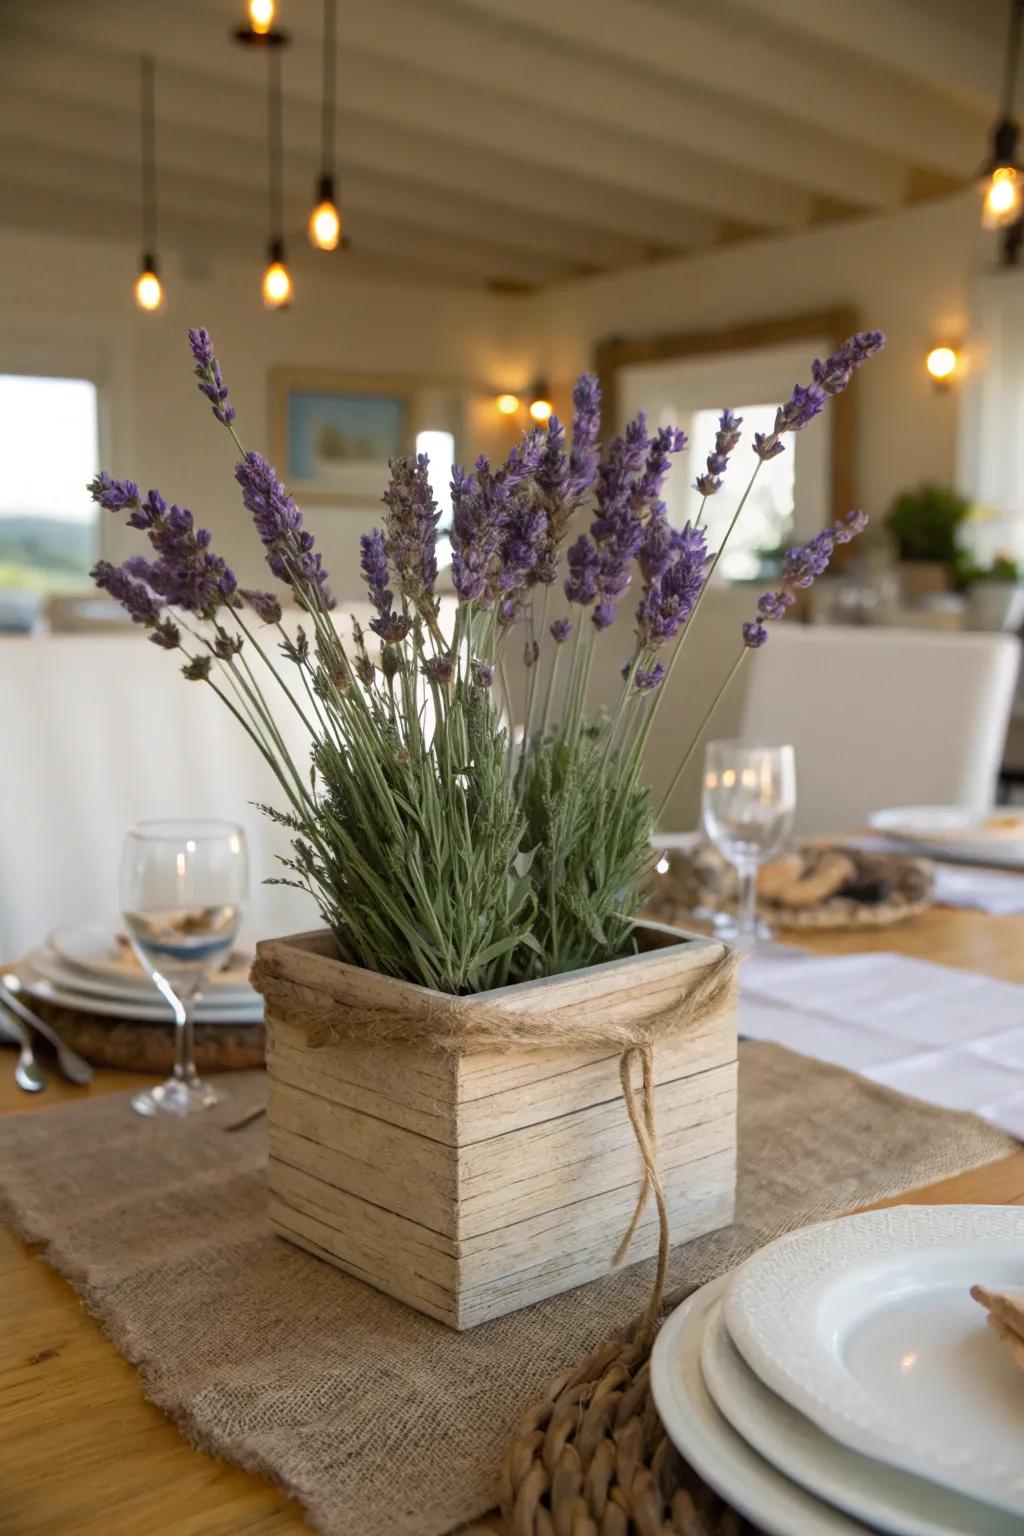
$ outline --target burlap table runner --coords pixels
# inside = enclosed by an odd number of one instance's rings
[[[148,1394],[195,1444],[275,1480],[302,1502],[313,1525],[330,1536],[438,1536],[495,1504],[500,1463],[513,1423],[556,1373],[579,1359],[642,1308],[650,1289],[650,1262],[458,1335],[271,1235],[266,1221],[264,1122],[230,1135],[221,1128],[264,1094],[261,1073],[232,1076],[233,1100],[199,1125],[141,1121],[121,1094],[0,1121],[0,1212],[25,1238],[45,1243],[48,1260],[70,1280],[124,1355],[139,1367]],[[1006,1155],[1016,1144],[972,1117],[926,1107],[847,1073],[767,1044],[741,1046],[740,1171],[737,1218],[730,1228],[673,1250],[669,1283],[680,1294],[730,1267],[780,1232]]]

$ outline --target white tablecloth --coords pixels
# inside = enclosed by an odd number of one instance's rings
[[[1024,987],[898,955],[881,953],[839,957],[759,955],[745,961],[741,973],[740,1030],[747,1037],[777,1042],[808,1055],[841,1065],[904,1093],[941,1106],[971,1111],[1024,1140]]]

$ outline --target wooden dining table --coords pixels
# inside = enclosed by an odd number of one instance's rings
[[[4,1463],[0,1478],[0,1531],[6,1536],[133,1536],[152,1531],[162,1536],[273,1536],[309,1531],[300,1507],[272,1484],[190,1447],[172,1423],[145,1398],[137,1371],[117,1353],[71,1288],[33,1247],[0,1229],[0,1437]],[[819,934],[800,939],[801,946],[820,955],[888,950],[1024,984],[1024,916],[997,916],[935,907],[915,919],[885,931]],[[1024,1149],[1006,1158],[881,1204],[902,1202],[1024,1204]],[[99,1069],[90,1089],[77,1089],[51,1076],[45,1093],[28,1096],[14,1085],[12,1053],[0,1052],[0,1113],[46,1113],[49,1106],[150,1083],[150,1077]],[[495,1515],[471,1528],[477,1532],[501,1530]]]

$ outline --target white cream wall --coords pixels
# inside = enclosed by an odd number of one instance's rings
[[[803,234],[747,242],[684,259],[553,287],[528,301],[522,330],[532,349],[524,362],[561,385],[591,364],[595,343],[610,336],[634,337],[724,328],[748,322],[850,305],[867,327],[884,329],[889,339],[885,352],[857,377],[856,396],[855,496],[868,512],[880,516],[896,491],[925,477],[950,482],[955,476],[958,391],[936,392],[923,367],[925,354],[937,341],[966,337],[969,291],[973,273],[996,260],[995,238],[980,231],[975,195],[970,192],[853,224],[831,225]]]
[[[268,372],[279,365],[461,381],[468,390],[465,431],[469,454],[501,447],[501,429],[495,419],[493,396],[508,383],[506,336],[519,309],[513,300],[483,293],[323,277],[302,269],[295,307],[288,312],[266,313],[258,300],[260,251],[245,265],[234,257],[212,260],[205,274],[169,260],[165,274],[168,303],[161,315],[141,314],[130,297],[138,258],[133,245],[52,238],[0,229],[0,372],[81,370],[101,380],[104,435],[102,461],[114,474],[160,488],[166,497],[190,506],[245,583],[257,583],[265,574],[260,550],[232,482],[233,448],[195,389],[185,331],[205,323],[216,341],[245,444],[267,449]],[[358,536],[376,520],[377,512],[315,506],[307,513],[339,595],[358,592]],[[103,553],[117,559],[137,548],[137,537],[106,513],[102,516]]]

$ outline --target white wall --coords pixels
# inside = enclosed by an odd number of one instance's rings
[[[53,238],[0,229],[0,372],[80,370],[101,380],[104,438],[101,461],[114,475],[135,479],[190,507],[245,583],[267,585],[261,551],[232,479],[234,447],[197,392],[185,332],[190,326],[205,325],[213,336],[237,412],[243,443],[264,450],[268,447],[268,379],[271,368],[284,365],[457,381],[466,387],[468,457],[502,445],[493,407],[494,394],[507,386],[505,338],[514,301],[484,293],[345,280],[343,262],[328,279],[303,270],[292,310],[267,314],[259,300],[260,250],[247,265],[234,258],[214,261],[207,274],[188,273],[172,260],[165,273],[167,308],[157,316],[140,313],[131,299],[138,253],[129,245]],[[377,520],[377,512],[317,506],[306,511],[336,589],[344,597],[358,591],[358,536]],[[110,514],[103,514],[103,553],[117,559],[139,547],[138,536]]]
[[[610,336],[634,337],[705,330],[847,306],[858,312],[863,326],[886,331],[887,349],[864,370],[855,384],[856,419],[855,498],[871,514],[880,515],[896,491],[925,478],[951,482],[955,473],[958,391],[937,392],[924,371],[924,356],[937,341],[965,337],[972,272],[996,259],[995,238],[980,231],[976,197],[970,192],[853,224],[826,226],[808,233],[749,242],[650,267],[554,287],[531,300],[525,334],[532,339],[531,365],[562,384],[591,363],[595,343]]]

